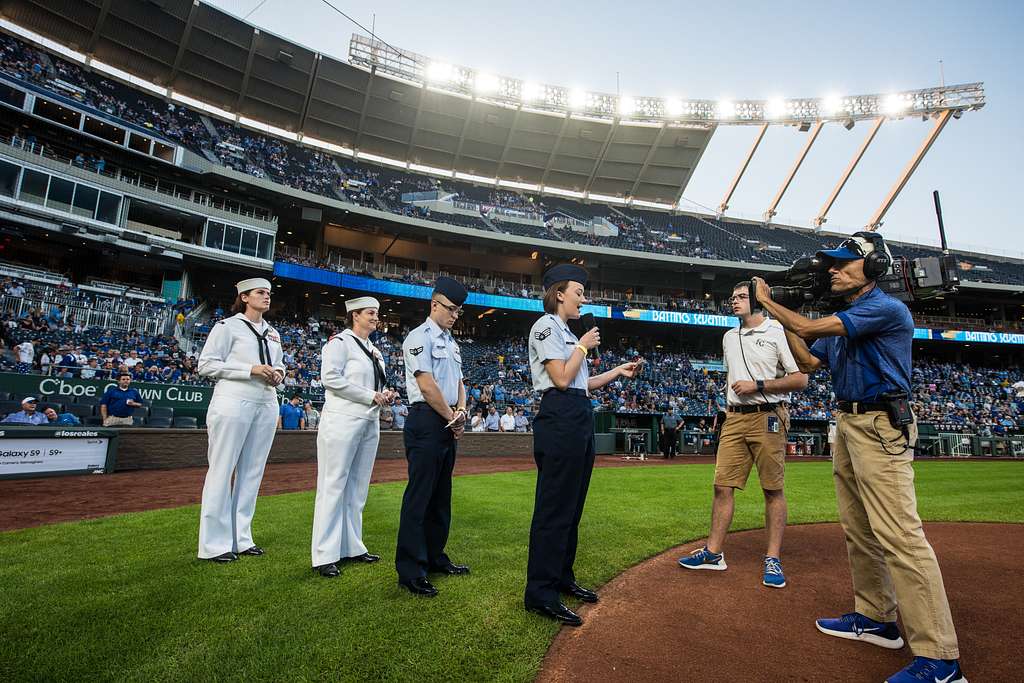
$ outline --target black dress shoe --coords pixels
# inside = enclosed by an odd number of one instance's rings
[[[325,578],[332,578],[340,576],[340,571],[335,562],[323,565],[313,567],[314,572]]]
[[[588,589],[581,587],[574,582],[561,588],[562,593],[576,598],[587,603],[594,603],[598,602],[599,598],[597,593]]]
[[[225,563],[232,562],[238,560],[238,555],[233,552],[228,551],[220,555],[210,558],[203,558],[210,562]]]
[[[348,561],[368,563],[375,563],[381,559],[379,555],[372,554],[367,552],[360,555],[351,557],[345,558],[347,562]]]
[[[431,569],[431,573],[441,573],[454,576],[457,575],[465,575],[470,573],[470,569],[468,565],[461,565],[450,562],[444,565],[438,566]]]
[[[238,555],[261,556],[265,554],[264,550],[258,546],[255,545],[247,549],[238,553]]]
[[[574,612],[560,603],[556,603],[552,605],[526,605],[526,609],[529,611],[570,626],[580,626],[583,622],[581,618]]]
[[[424,577],[418,577],[413,579],[399,581],[399,585],[415,595],[427,597],[435,597],[438,593],[437,589]]]

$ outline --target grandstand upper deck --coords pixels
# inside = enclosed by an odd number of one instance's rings
[[[16,77],[53,90],[57,81],[75,86],[71,96],[96,106],[99,110],[154,131],[195,152],[206,163],[246,174],[262,187],[295,188],[308,201],[349,209],[355,214],[379,211],[479,230],[472,238],[487,240],[527,239],[553,251],[571,244],[594,248],[595,256],[641,253],[704,266],[708,262],[756,264],[763,268],[779,268],[804,255],[845,237],[834,233],[815,233],[805,229],[764,225],[697,214],[658,211],[630,206],[618,206],[480,185],[360,161],[213,119],[207,114],[162,101],[9,36],[0,36],[1,68]],[[1024,286],[1024,265],[1019,261],[986,255],[960,253],[964,280]],[[449,203],[460,202],[461,211],[446,213],[437,201],[431,209],[402,200],[405,193],[435,191]],[[934,247],[906,245],[907,254],[936,254]],[[496,210],[524,214],[516,220],[497,214]],[[277,199],[282,203],[295,201],[290,194]]]

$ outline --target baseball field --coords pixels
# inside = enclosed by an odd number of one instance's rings
[[[312,575],[309,555],[313,491],[260,497],[254,525],[256,540],[268,553],[223,566],[195,560],[198,506],[164,509],[0,532],[0,680],[44,680],[306,680],[531,681],[537,676],[558,626],[522,610],[522,588],[535,473],[524,471],[457,477],[454,484],[453,521],[448,550],[453,560],[471,565],[472,575],[437,579],[440,595],[434,599],[415,598],[398,589],[392,562],[403,482],[373,484],[366,508],[364,538],[369,549],[385,557],[379,564],[343,566],[340,579],[326,580]],[[627,569],[674,546],[703,537],[708,529],[712,464],[596,468],[582,524],[577,573],[581,585],[599,587]],[[919,509],[925,521],[1024,523],[1024,468],[1021,463],[926,461],[916,463]],[[786,483],[791,525],[835,521],[836,509],[829,462],[789,464]],[[763,500],[756,484],[738,495],[733,530],[762,527]],[[674,653],[686,653],[688,639],[682,635]],[[1024,560],[1021,547],[1002,549]],[[795,584],[787,592],[811,588]]]

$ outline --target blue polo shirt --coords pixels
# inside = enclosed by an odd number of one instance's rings
[[[143,400],[139,391],[131,387],[123,391],[117,385],[108,386],[99,404],[107,406],[108,415],[116,417],[130,417],[133,415],[134,407],[126,405],[128,400],[132,400],[141,403]]]
[[[304,410],[302,405],[293,406],[290,401],[283,404],[280,409],[280,414],[282,422],[282,428],[289,430],[298,430],[300,427],[300,419],[304,417]]]
[[[830,367],[834,392],[838,400],[857,401],[875,401],[886,391],[901,390],[909,396],[911,385],[911,351],[914,327],[912,316],[906,305],[875,287],[836,315],[844,325],[847,335],[817,339],[809,349],[812,354]]]

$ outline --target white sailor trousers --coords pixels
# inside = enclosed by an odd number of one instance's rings
[[[365,419],[325,409],[319,427],[317,441],[318,473],[311,550],[313,567],[337,562],[341,558],[358,556],[368,551],[362,540],[362,517],[379,441],[379,422],[377,418]]]
[[[209,466],[203,490],[199,536],[199,558],[208,559],[229,552],[245,551],[254,545],[251,526],[258,492],[275,434],[279,408],[275,401],[253,401],[214,393],[207,413],[208,449]]]

